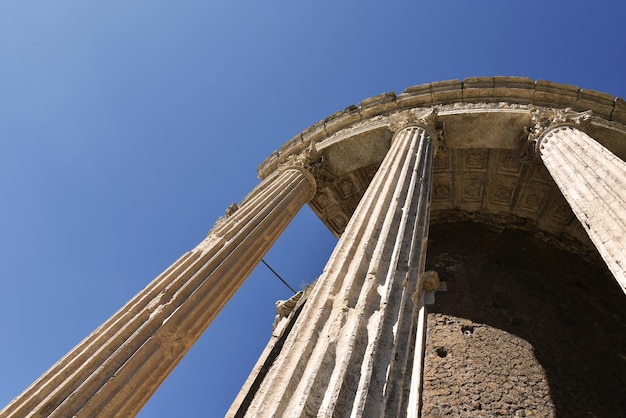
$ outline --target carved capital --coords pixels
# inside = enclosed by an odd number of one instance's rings
[[[561,126],[572,126],[580,129],[588,124],[592,115],[592,111],[590,110],[583,112],[575,112],[568,108],[560,109],[546,108],[542,108],[531,106],[530,111],[531,122],[524,135],[526,138],[522,151],[522,156],[529,158],[538,155],[540,142],[548,131]]]
[[[438,119],[436,109],[430,109],[426,110],[420,109],[410,109],[412,110],[395,115],[390,118],[389,129],[395,134],[405,128],[413,126],[418,126],[422,128],[426,131],[433,142],[435,153],[439,150],[443,151],[447,150],[444,133],[444,126]]]
[[[278,167],[279,171],[290,169],[296,169],[302,172],[312,184],[312,190],[311,199],[315,196],[317,189],[335,180],[335,177],[327,170],[324,158],[318,151],[313,140],[310,145],[299,154],[289,156],[287,160]]]

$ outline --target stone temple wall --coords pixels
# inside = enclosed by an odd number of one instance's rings
[[[436,302],[428,308],[422,417],[457,416],[485,417],[498,416],[626,417],[626,301],[618,286],[605,270],[546,244],[525,232],[494,232],[476,224],[431,225],[427,268],[438,271],[448,290],[436,293]]]

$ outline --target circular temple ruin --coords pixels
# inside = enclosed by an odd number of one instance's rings
[[[317,281],[290,300],[277,303],[278,316],[269,343],[229,411],[231,417],[313,417],[568,416],[609,417],[626,416],[626,103],[620,98],[572,86],[517,77],[488,77],[432,83],[370,98],[326,118],[295,136],[263,162],[257,171],[262,181],[239,205],[232,205],[200,244],[188,252],[0,412],[2,418],[30,416],[134,416],[231,297],[303,205],[308,204],[339,242]]]

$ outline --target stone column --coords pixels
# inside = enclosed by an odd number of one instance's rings
[[[254,393],[239,394],[238,400],[245,398],[250,402],[235,401],[227,416],[269,417],[395,416],[406,414],[410,386],[419,294],[424,266],[429,216],[433,145],[429,136],[422,127],[407,127],[397,134],[386,157],[352,217],[322,274],[318,279],[276,359]]]
[[[626,292],[626,217],[626,163],[575,126],[588,118],[589,114],[574,114],[571,124],[551,126],[546,127],[537,138],[537,150],[545,165],[605,262],[624,292]]]
[[[264,181],[247,196],[239,207],[232,205],[227,212],[227,217],[218,221],[205,240],[183,256],[51,368],[0,413],[0,417],[128,417],[136,415],[141,408],[228,301],[299,210],[314,195],[315,180],[304,168],[292,166],[280,171]]]

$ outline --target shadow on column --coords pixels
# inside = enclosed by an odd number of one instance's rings
[[[427,269],[436,270],[448,288],[448,292],[437,292],[435,304],[429,307],[424,379],[422,416],[499,416],[626,417],[626,298],[607,272],[573,255],[556,249],[526,232],[514,231],[494,232],[477,224],[431,225]]]

